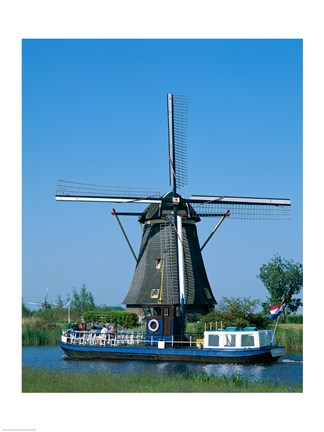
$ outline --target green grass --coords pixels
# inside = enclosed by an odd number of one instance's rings
[[[96,373],[80,372],[73,373],[62,371],[50,371],[24,367],[22,371],[22,392],[27,393],[133,393],[211,393],[219,392],[222,393],[228,392],[239,393],[263,393],[302,392],[302,384],[293,386],[285,385],[276,385],[270,382],[267,383],[251,382],[236,375],[229,377],[225,377],[207,376],[206,374],[188,375],[160,376],[156,374],[147,373],[135,374],[117,375],[100,372]]]

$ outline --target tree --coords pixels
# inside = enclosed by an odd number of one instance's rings
[[[27,317],[32,315],[32,311],[25,305],[24,300],[22,300],[22,317]]]
[[[258,299],[253,300],[249,297],[237,298],[229,297],[223,297],[213,311],[203,317],[201,321],[200,331],[203,331],[206,322],[207,328],[209,328],[211,322],[214,327],[216,322],[224,328],[228,326],[231,326],[243,328],[248,326],[260,328],[265,328],[268,323],[268,317],[265,317],[263,313],[257,313],[256,309],[262,302]]]
[[[61,295],[58,295],[55,304],[56,302],[56,307],[58,308],[62,308],[64,305],[65,304],[61,297]]]
[[[84,283],[79,292],[74,288],[73,289],[73,293],[71,305],[73,310],[77,311],[81,313],[85,311],[86,310],[92,310],[96,308],[93,296],[90,291],[89,293]]]
[[[296,312],[299,307],[302,306],[302,302],[300,298],[293,297],[299,294],[303,286],[303,265],[290,260],[285,259],[277,255],[268,263],[261,266],[259,275],[257,277],[262,281],[271,296],[267,298],[267,302],[263,304],[264,309],[267,309],[270,304],[273,305],[279,304],[283,299],[285,302],[284,318],[287,314]]]

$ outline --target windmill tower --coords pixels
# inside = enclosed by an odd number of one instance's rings
[[[169,154],[169,172],[171,191],[162,195],[149,189],[144,190],[115,188],[59,181],[55,200],[66,201],[81,201],[149,204],[142,213],[113,211],[136,261],[136,266],[131,286],[123,302],[129,309],[145,311],[147,331],[153,338],[158,340],[162,337],[167,340],[173,337],[184,338],[184,321],[186,316],[207,313],[216,303],[207,275],[202,256],[202,250],[220,225],[228,217],[250,219],[289,219],[290,199],[233,197],[227,196],[207,196],[197,195],[186,198],[178,194],[178,189],[187,184],[187,97],[168,94],[167,99]],[[121,223],[119,216],[137,216],[143,227],[142,239],[138,257],[134,252]],[[218,223],[204,244],[200,246],[196,225],[203,217],[219,218]]]

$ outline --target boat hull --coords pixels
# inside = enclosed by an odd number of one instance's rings
[[[82,360],[97,359],[115,360],[150,361],[187,362],[210,363],[266,363],[273,362],[279,359],[284,349],[283,347],[268,347],[248,349],[223,350],[192,347],[186,347],[180,348],[172,347],[160,349],[156,347],[146,346],[112,346],[106,347],[94,346],[74,345],[63,342],[58,342],[65,354],[70,358]]]

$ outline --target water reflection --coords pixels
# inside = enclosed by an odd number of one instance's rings
[[[63,370],[71,372],[79,372],[83,371],[92,372],[109,372],[115,374],[119,374],[149,372],[156,374],[169,376],[175,374],[189,375],[203,373],[209,376],[215,375],[219,377],[223,376],[230,377],[233,375],[238,375],[250,381],[270,381],[274,383],[282,383],[293,384],[302,383],[303,375],[303,370],[302,353],[287,353],[280,360],[273,364],[262,365],[226,364],[208,364],[186,363],[156,362],[128,361],[86,360],[72,360],[67,358],[62,352],[60,347],[23,347],[22,354],[22,365],[40,368],[47,368],[53,370]]]

